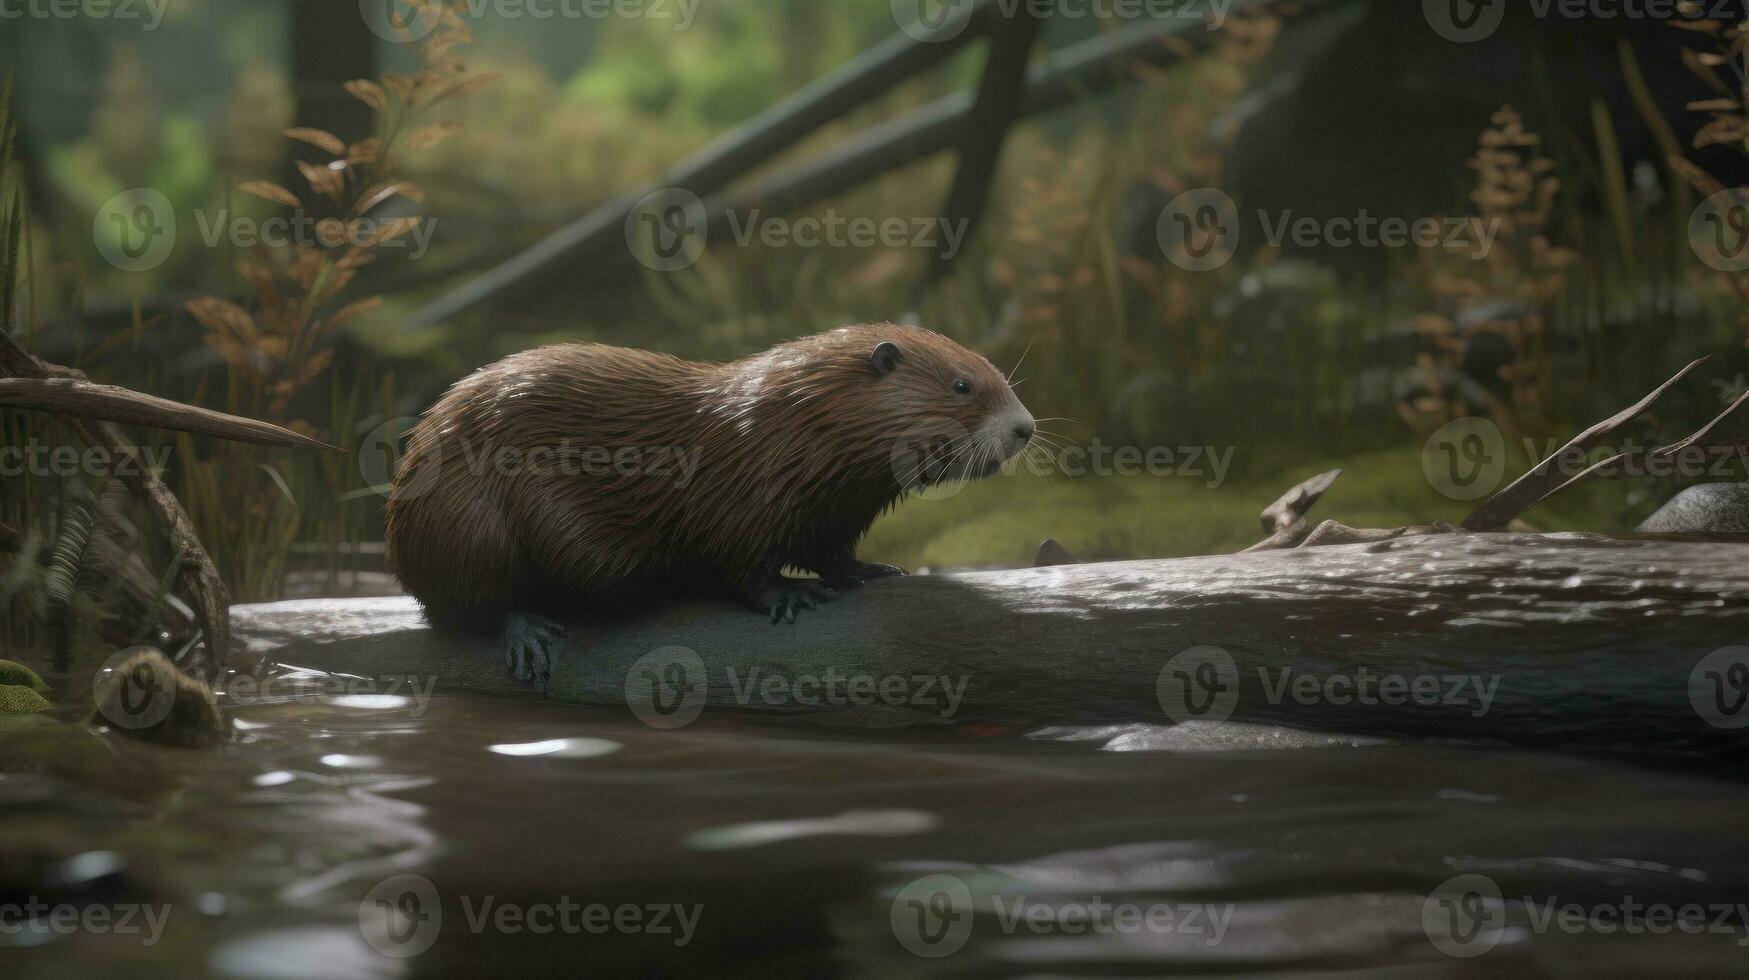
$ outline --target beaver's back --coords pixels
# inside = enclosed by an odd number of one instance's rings
[[[426,413],[409,440],[388,505],[387,536],[391,560],[404,586],[438,619],[496,616],[514,595],[555,590],[587,591],[658,569],[672,552],[681,495],[674,454],[697,442],[702,424],[700,399],[721,367],[649,352],[591,344],[569,344],[521,352],[459,381]]]

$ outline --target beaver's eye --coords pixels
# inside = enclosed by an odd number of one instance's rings
[[[969,395],[972,390],[972,385],[967,379],[961,378],[954,381],[952,387],[953,391],[961,395]]]

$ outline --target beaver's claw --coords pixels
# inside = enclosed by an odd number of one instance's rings
[[[910,574],[904,569],[897,566],[851,560],[828,576],[825,580],[834,588],[851,588],[863,586],[867,581],[883,577],[904,576]]]
[[[559,646],[568,635],[565,627],[554,621],[535,615],[520,613],[511,613],[505,617],[503,629],[504,658],[509,672],[516,680],[531,684],[544,694],[548,693],[552,667],[557,658]]]
[[[755,609],[769,614],[772,625],[784,621],[794,624],[800,611],[816,609],[819,602],[828,602],[837,597],[836,591],[817,581],[785,578],[779,577],[768,582],[759,592],[753,603]]]

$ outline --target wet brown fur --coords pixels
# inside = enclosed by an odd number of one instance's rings
[[[806,337],[729,364],[693,362],[658,353],[592,344],[565,344],[518,353],[459,382],[428,411],[412,435],[389,501],[387,539],[401,581],[437,622],[486,623],[512,610],[547,609],[562,614],[593,602],[616,607],[627,597],[715,592],[751,601],[763,584],[787,566],[828,575],[854,558],[855,545],[876,518],[904,495],[908,456],[895,465],[894,444],[924,426],[974,433],[991,414],[1021,409],[1006,379],[989,361],[940,334],[914,327],[875,323]],[[482,464],[508,448],[516,459],[561,446],[606,449],[672,447],[695,455],[697,469],[686,482],[672,457],[668,474],[566,474],[557,466]],[[962,438],[951,448],[957,475],[983,476],[1012,451]],[[885,376],[871,365],[870,353],[883,341],[897,345],[904,360]],[[950,387],[962,376],[973,383],[971,396],[956,395]]]

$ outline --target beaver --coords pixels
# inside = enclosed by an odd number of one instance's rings
[[[438,627],[497,629],[511,675],[545,691],[564,628],[550,617],[617,611],[644,600],[713,594],[737,599],[779,624],[872,578],[907,574],[898,567],[857,560],[856,546],[875,519],[911,492],[940,481],[985,478],[1031,443],[1036,422],[992,363],[936,331],[880,322],[800,338],[732,363],[694,362],[659,353],[588,343],[561,344],[517,353],[458,382],[414,426],[394,479],[387,510],[389,558],[401,582]],[[786,568],[816,573],[818,580],[786,577]]]

